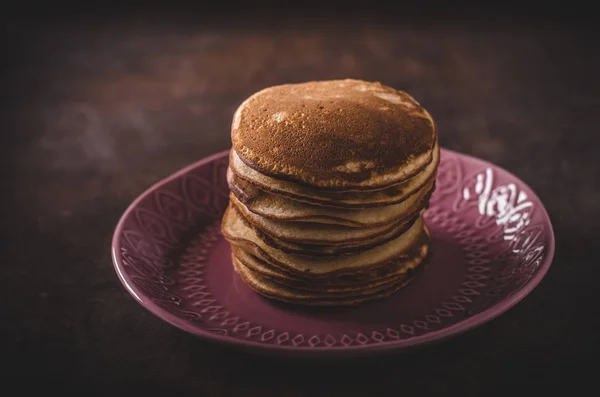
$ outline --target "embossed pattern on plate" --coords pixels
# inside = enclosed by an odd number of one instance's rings
[[[127,290],[144,306],[159,317],[188,332],[221,342],[271,353],[296,354],[353,354],[397,350],[439,340],[467,330],[492,319],[512,307],[538,284],[550,266],[554,251],[554,239],[551,223],[542,204],[529,187],[508,172],[486,162],[444,149],[437,179],[437,188],[425,217],[433,238],[433,255],[422,273],[408,286],[391,297],[352,308],[306,308],[269,301],[250,290],[233,271],[228,243],[220,235],[220,219],[227,205],[228,191],[225,175],[228,162],[227,151],[217,154],[188,167],[158,183],[143,194],[128,208],[116,228],[112,246],[115,269]]]

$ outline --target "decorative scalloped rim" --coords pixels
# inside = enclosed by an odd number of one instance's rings
[[[461,182],[469,178],[462,178],[463,167],[459,158],[467,156],[443,149],[443,159],[438,175],[438,186],[426,216],[427,223],[439,223],[448,230],[462,247],[469,265],[460,289],[449,301],[441,302],[439,307],[409,324],[399,324],[393,328],[373,329],[370,334],[342,335],[338,339],[332,335],[312,335],[294,334],[284,330],[267,329],[228,311],[215,300],[202,276],[209,249],[221,238],[218,224],[220,216],[219,196],[227,197],[227,192],[208,182],[189,174],[193,170],[208,163],[213,163],[212,179],[219,178],[219,167],[227,166],[227,151],[221,152],[185,168],[153,186],[135,200],[125,212],[116,228],[112,246],[113,260],[118,276],[131,295],[150,311],[166,321],[186,331],[225,343],[246,347],[279,351],[335,351],[340,353],[366,349],[373,350],[405,348],[439,340],[465,331],[490,320],[512,307],[527,295],[541,280],[549,268],[554,252],[554,236],[547,214],[541,205],[535,209],[543,211],[544,223],[522,227],[519,233],[539,231],[531,241],[527,236],[528,252],[535,252],[537,256],[526,258],[519,268],[498,281],[499,286],[489,291],[487,304],[469,308],[471,296],[480,294],[478,289],[484,287],[488,268],[484,265],[491,260],[482,241],[499,238],[494,231],[485,238],[479,233],[491,226],[480,219],[472,226],[460,221],[457,216],[436,206],[441,196],[460,193]],[[167,213],[165,205],[159,198],[164,197],[184,205],[185,212],[170,214],[168,226],[160,241],[155,241],[152,248],[144,244],[146,251],[158,250],[150,259],[146,254],[144,259],[151,267],[153,278],[141,277],[142,272],[136,269],[136,257],[121,244],[121,236],[125,237],[133,249],[146,241],[141,238],[132,243],[137,232],[124,229],[125,220],[134,213],[139,223],[160,222],[160,217],[150,211],[138,208],[138,203],[153,194],[158,208]],[[197,299],[193,306],[204,307],[196,312],[180,308],[182,298],[169,292],[168,286],[175,283],[160,270],[174,265],[150,261],[161,260],[160,244],[174,249],[178,243],[172,232],[171,226],[186,228],[194,221],[193,212],[199,212],[215,220],[188,247],[180,261],[188,286],[182,288],[191,292],[184,299]],[[190,179],[216,191],[200,205],[194,204],[186,183]],[[163,185],[176,179],[181,179],[184,197],[160,190]],[[453,317],[453,312],[466,310],[470,317],[445,327],[443,318]],[[543,227],[547,224],[548,246],[533,243]],[[512,283],[515,290],[498,305],[494,298]],[[454,213],[467,209],[458,207],[458,194],[453,207]],[[148,298],[143,290],[152,291],[154,298]],[[450,178],[450,183],[440,183],[440,178]],[[123,266],[130,268],[135,274],[123,271]],[[187,220],[179,224],[172,219]],[[216,322],[215,326],[210,326],[209,322]]]

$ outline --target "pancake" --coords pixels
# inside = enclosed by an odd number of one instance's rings
[[[398,184],[420,173],[432,160],[437,134],[436,124],[426,110],[408,94],[380,84],[348,79],[283,85],[267,88],[251,96],[239,106],[234,115],[231,134],[233,149],[247,166],[264,175],[308,186],[332,190],[375,190]]]
[[[236,203],[242,204],[250,211],[265,218],[274,220],[300,222],[309,222],[340,225],[352,227],[367,227],[380,226],[394,222],[398,222],[407,218],[407,214],[414,213],[417,209],[427,207],[430,196],[434,189],[435,181],[429,183],[400,203],[384,207],[369,208],[360,210],[339,209],[335,208],[326,208],[296,201],[265,192],[246,182],[244,188],[240,188],[233,179],[229,181],[230,189],[233,194],[231,199]]]
[[[421,173],[402,183],[381,190],[365,192],[325,192],[286,181],[279,180],[260,173],[245,164],[234,150],[230,151],[230,168],[233,175],[228,176],[230,183],[237,187],[238,194],[251,189],[253,184],[260,189],[273,194],[289,198],[301,202],[337,208],[346,208],[357,209],[370,208],[376,206],[387,206],[402,202],[424,186],[435,180],[440,159],[440,151],[437,142],[432,151],[432,160]],[[237,179],[242,179],[251,185],[245,184]]]
[[[379,226],[370,227],[354,228],[339,225],[323,224],[308,222],[291,222],[268,219],[249,211],[247,207],[232,197],[231,202],[248,224],[256,230],[273,238],[287,242],[329,246],[346,245],[372,240],[377,240],[378,237],[384,236],[398,231],[403,227],[403,222],[393,222]],[[412,213],[406,214],[409,219],[413,217],[421,211],[417,207]]]
[[[266,244],[285,253],[311,257],[331,257],[348,255],[352,255],[388,242],[398,237],[405,232],[417,221],[420,214],[402,223],[398,223],[398,225],[383,235],[353,243],[333,245],[316,244],[296,243],[288,242],[266,234],[259,229],[253,229],[259,238]]]
[[[305,291],[288,287],[266,278],[244,266],[236,258],[232,258],[235,270],[249,287],[265,297],[289,303],[317,306],[350,306],[357,305],[364,302],[387,297],[403,287],[414,277],[414,273],[406,273],[392,282],[362,290],[345,292],[321,292]]]
[[[234,269],[248,286],[265,297],[295,304],[328,306],[353,305],[388,296],[407,284],[423,266],[431,252],[431,240],[422,216],[434,191],[440,158],[436,124],[428,112],[409,94],[377,83],[347,79],[281,85],[267,88],[251,96],[240,105],[234,114],[231,131],[232,145],[227,172],[230,200],[222,220],[221,231],[231,247],[231,256]]]
[[[423,229],[423,220],[420,216],[408,230],[397,238],[373,248],[358,252],[353,255],[320,258],[294,254],[287,254],[266,244],[256,233],[253,229],[245,224],[237,212],[229,205],[223,218],[222,229],[224,235],[231,244],[256,256],[273,266],[288,272],[299,274],[308,277],[329,277],[334,274],[350,274],[371,268],[381,267],[391,260],[400,256],[410,249],[417,241]]]
[[[266,278],[285,285],[302,290],[313,291],[350,291],[362,288],[373,287],[384,284],[410,271],[420,264],[429,255],[429,236],[424,232],[417,244],[404,255],[396,258],[388,264],[380,268],[349,275],[334,276],[326,279],[317,280],[307,279],[285,273],[271,266],[259,258],[241,249],[233,248],[232,253],[244,266]]]

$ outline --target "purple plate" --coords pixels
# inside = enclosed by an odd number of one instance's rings
[[[117,225],[112,244],[112,255],[116,272],[129,293],[148,310],[164,320],[184,330],[209,340],[266,353],[294,355],[351,355],[400,350],[441,340],[476,327],[496,317],[516,304],[535,288],[547,272],[554,253],[554,236],[549,218],[541,202],[528,186],[513,175],[489,163],[448,150],[443,150],[436,189],[425,217],[433,238],[433,254],[429,263],[412,283],[389,298],[350,308],[305,308],[266,300],[248,288],[233,270],[229,246],[220,233],[220,220],[228,201],[228,189],[225,176],[228,160],[227,152],[222,152],[200,161],[154,185],[131,204]]]

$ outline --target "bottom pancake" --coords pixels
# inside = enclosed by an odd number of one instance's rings
[[[244,266],[235,257],[233,261],[235,269],[245,283],[252,289],[261,295],[267,298],[293,304],[316,306],[354,306],[365,302],[384,298],[391,295],[409,283],[415,277],[416,272],[406,273],[390,282],[380,286],[355,291],[341,292],[317,292],[305,291],[289,287],[266,278]]]

